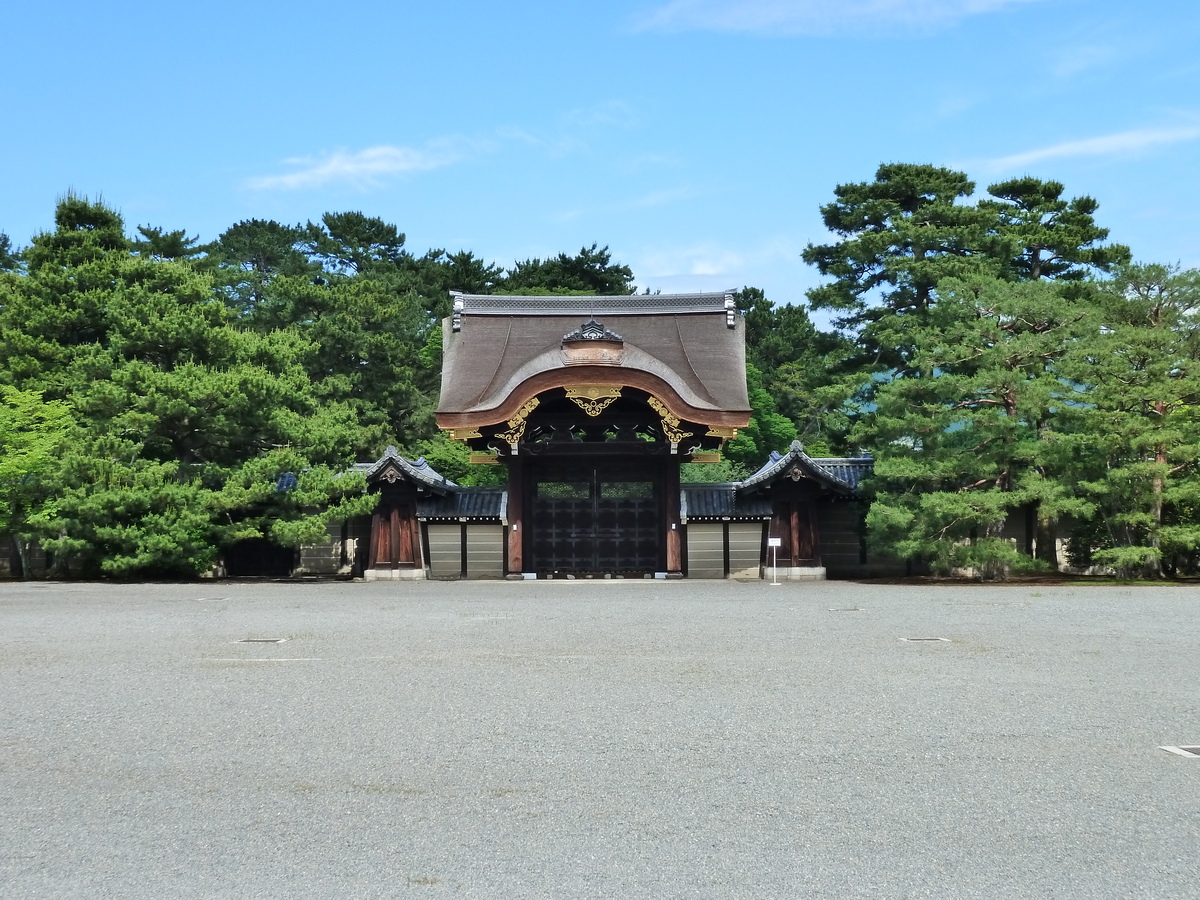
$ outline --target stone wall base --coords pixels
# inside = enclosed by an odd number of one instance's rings
[[[778,567],[777,572],[777,577],[780,582],[787,581],[822,581],[827,579],[827,571],[825,567]],[[772,577],[772,570],[770,566],[765,566],[763,572],[763,579],[770,581]]]
[[[366,569],[363,574],[364,581],[378,581],[401,580],[406,581],[423,580],[427,577],[424,568],[388,568]]]

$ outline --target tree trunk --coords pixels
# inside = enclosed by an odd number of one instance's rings
[[[30,565],[27,540],[22,535],[14,535],[14,542],[21,567],[21,574],[22,580],[30,580],[32,577]]]
[[[1036,558],[1047,563],[1055,573],[1059,571],[1059,562],[1057,542],[1057,520],[1053,518],[1043,519],[1039,516],[1036,527],[1035,548]]]
[[[1147,560],[1144,567],[1144,575],[1149,578],[1162,578],[1160,533],[1162,523],[1164,482],[1162,472],[1166,468],[1167,459],[1166,446],[1160,443],[1155,445],[1155,463],[1159,468],[1154,477],[1152,484],[1152,495],[1151,512],[1152,522],[1149,546],[1155,551],[1152,557]],[[1160,427],[1165,418],[1166,412],[1166,401],[1159,400],[1154,403],[1154,410],[1159,419]]]
[[[979,577],[981,581],[1003,581],[1007,579],[1008,567],[1003,561],[993,558],[989,558],[979,562]],[[984,537],[993,540],[1000,540],[1003,533],[1004,519],[989,523],[984,530]]]

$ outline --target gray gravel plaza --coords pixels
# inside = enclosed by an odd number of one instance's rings
[[[1200,894],[1200,762],[1157,748],[1200,743],[1200,588],[1119,586],[577,581],[573,582],[78,584],[0,584],[0,893],[4,898],[343,897],[627,898],[1194,897]]]

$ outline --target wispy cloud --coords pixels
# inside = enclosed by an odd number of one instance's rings
[[[542,151],[552,158],[559,158],[586,150],[588,145],[582,139],[571,133],[557,133],[543,136],[518,126],[503,126],[496,131],[497,135],[502,141],[520,144]]]
[[[298,190],[340,185],[362,188],[375,187],[400,177],[433,170],[478,158],[514,145],[531,148],[553,159],[589,150],[587,138],[599,132],[630,129],[637,123],[634,109],[622,101],[610,100],[590,107],[572,109],[560,118],[555,126],[539,131],[517,126],[503,126],[481,136],[447,136],[416,146],[385,144],[358,150],[339,149],[313,156],[298,157],[282,160],[286,171],[247,178],[244,184],[254,190]]]
[[[357,151],[338,150],[315,157],[292,158],[283,162],[293,170],[279,174],[254,177],[246,181],[250,188],[262,190],[288,190],[323,187],[332,184],[347,184],[358,187],[375,186],[390,178],[444,167],[460,161],[482,149],[480,144],[462,139],[447,138],[428,143],[424,148],[389,145],[376,146]]]
[[[679,246],[666,246],[652,249],[636,260],[635,271],[650,273],[649,278],[656,280],[693,276],[726,278],[736,280],[748,269],[772,263],[799,261],[804,243],[791,236],[775,236],[765,240],[757,246],[739,247],[708,241]]]
[[[1054,75],[1061,78],[1067,78],[1108,64],[1119,58],[1120,54],[1114,47],[1098,45],[1072,47],[1062,52],[1052,69]]]
[[[591,106],[573,109],[566,115],[566,122],[573,127],[591,129],[600,128],[607,129],[615,127],[625,129],[633,127],[638,121],[635,111],[628,103],[620,100],[608,100]]]
[[[560,211],[552,216],[553,222],[564,223],[575,221],[585,216],[593,216],[600,214],[622,213],[670,206],[720,193],[720,189],[683,184],[678,186],[657,188],[638,195],[594,206],[577,206]]]
[[[638,31],[684,31],[697,30],[770,34],[822,35],[840,32],[881,32],[897,29],[924,31],[971,16],[1044,0],[673,0],[639,16],[633,24]]]
[[[995,170],[1013,170],[1048,160],[1081,157],[1101,157],[1134,153],[1157,146],[1185,142],[1200,138],[1200,124],[1174,127],[1136,129],[1098,137],[1063,142],[1028,151],[983,161],[982,166]]]

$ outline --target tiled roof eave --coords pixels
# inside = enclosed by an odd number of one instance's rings
[[[363,472],[368,481],[372,480],[389,465],[393,465],[417,484],[442,494],[459,489],[458,485],[438,473],[421,458],[415,464],[398,453],[397,447],[389,446],[382,457],[373,463],[358,463],[353,466],[353,470]]]
[[[787,452],[740,483],[738,487],[739,492],[749,491],[777,480],[790,468],[797,464],[817,482],[840,493],[857,493],[857,484],[849,482],[829,471],[827,466],[842,465],[846,466],[853,465],[858,466],[869,465],[871,461],[869,457],[857,458],[812,458],[805,454],[800,441],[794,441]]]

